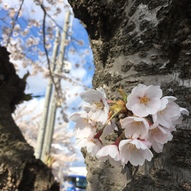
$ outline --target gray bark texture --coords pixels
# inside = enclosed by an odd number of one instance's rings
[[[27,144],[24,138],[19,129],[16,125],[11,115],[15,108],[19,103],[25,99],[25,95],[24,92],[26,84],[25,80],[21,79],[17,76],[13,65],[9,61],[9,54],[5,48],[0,47],[0,191],[59,191],[59,185],[55,182],[50,169],[46,166],[40,160],[36,160],[33,154],[33,148]]]
[[[122,87],[128,94],[134,86],[140,83],[147,85],[160,85],[165,95],[171,95],[177,97],[179,106],[187,108],[191,112],[191,82],[190,78],[191,74],[191,0],[79,0],[69,0],[70,3],[73,8],[76,17],[82,20],[88,32],[92,47],[96,69],[93,81],[93,86],[98,87],[103,86],[107,92],[108,98],[116,98],[117,88]],[[191,191],[191,116],[187,116],[184,120],[182,124],[177,127],[177,131],[173,133],[173,140],[165,145],[163,153],[155,154],[153,160],[138,168],[128,165],[124,168],[119,168],[113,167],[108,163],[100,163],[96,159],[91,157],[84,151],[84,155],[87,166],[88,173],[87,177],[88,183],[87,191]]]

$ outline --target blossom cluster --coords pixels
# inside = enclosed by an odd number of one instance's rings
[[[152,149],[157,153],[162,152],[165,143],[172,140],[173,136],[171,132],[176,130],[176,125],[181,123],[183,118],[182,114],[189,114],[188,110],[179,106],[179,105],[175,103],[176,97],[170,96],[166,96],[162,97],[162,91],[159,86],[138,84],[128,96],[123,90],[119,90],[119,91],[123,98],[116,101],[108,100],[103,89],[91,89],[81,94],[81,98],[84,100],[83,107],[83,111],[77,112],[72,114],[71,118],[75,123],[76,121],[75,132],[77,144],[80,148],[86,147],[88,153],[99,160],[104,162],[108,159],[112,165],[117,166],[123,165],[123,166],[129,162],[135,166],[144,164],[145,160],[151,161],[153,154]],[[108,141],[108,136],[113,134],[116,135]]]

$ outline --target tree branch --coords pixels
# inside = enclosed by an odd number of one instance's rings
[[[22,9],[23,3],[24,5],[24,0],[22,0],[18,11],[14,20],[13,21],[13,25],[12,23],[11,29],[8,40],[7,41],[6,47],[10,42],[10,39],[12,35],[16,22],[18,19],[20,13]]]

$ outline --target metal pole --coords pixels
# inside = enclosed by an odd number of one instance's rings
[[[47,126],[47,130],[45,134],[45,138],[42,150],[41,161],[42,159],[45,163],[46,158],[46,154],[47,156],[50,152],[52,140],[52,138],[54,130],[55,118],[56,117],[57,101],[56,96],[55,87],[53,90],[53,96],[51,100],[51,106]],[[63,28],[63,33],[62,31],[60,50],[58,60],[58,64],[56,69],[56,73],[61,73],[64,63],[64,57],[66,44],[67,34],[69,22],[70,13],[71,12],[67,11]],[[58,77],[55,81],[56,85],[60,83],[60,79]]]
[[[41,158],[41,154],[43,145],[45,132],[46,130],[48,115],[49,107],[53,85],[51,78],[49,76],[48,85],[46,89],[45,100],[44,106],[42,119],[40,124],[40,128],[38,134],[37,141],[37,145],[35,149],[35,154],[36,158],[40,159]],[[55,69],[55,63],[58,50],[59,31],[57,28],[56,35],[56,39],[54,45],[52,57],[51,66],[51,71],[54,71]]]

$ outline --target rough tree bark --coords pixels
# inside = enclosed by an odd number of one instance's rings
[[[60,186],[55,182],[50,169],[43,164],[40,160],[36,160],[33,154],[33,148],[27,144],[24,138],[19,129],[12,118],[11,114],[14,112],[16,105],[23,101],[24,97],[24,93],[26,82],[18,77],[13,66],[9,61],[9,54],[5,48],[0,47],[0,190],[3,191],[58,191]]]
[[[158,85],[162,87],[165,95],[172,95],[177,97],[179,106],[186,107],[189,111],[191,108],[191,85],[190,81],[191,69],[191,0],[100,0],[69,0],[70,3],[73,8],[76,17],[82,20],[87,29],[91,42],[94,55],[96,70],[93,81],[93,87],[103,86],[107,91],[109,98],[115,97],[117,88],[122,87],[128,92],[139,83]],[[87,166],[88,173],[87,177],[88,183],[88,191],[182,191],[186,191],[191,190],[191,126],[190,128],[191,116],[188,116],[174,134],[174,140],[165,145],[164,152],[160,154],[155,154],[154,159],[150,162],[146,162],[145,165],[137,169],[127,165],[124,169],[114,168],[107,163],[103,164],[92,158],[86,152],[84,155]]]

